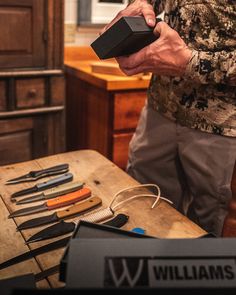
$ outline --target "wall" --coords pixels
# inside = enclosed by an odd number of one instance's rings
[[[65,22],[64,26],[65,34],[65,45],[68,46],[76,46],[74,45],[82,46],[86,46],[91,44],[98,36],[99,32],[102,28],[105,25],[96,24],[98,25],[89,25],[77,26],[77,19],[78,1],[76,0],[66,0],[65,3]]]

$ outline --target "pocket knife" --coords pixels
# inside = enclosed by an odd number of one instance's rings
[[[22,216],[35,213],[44,211],[51,210],[69,205],[77,202],[89,197],[91,194],[91,190],[88,188],[84,188],[79,190],[60,197],[55,198],[51,200],[49,200],[41,205],[20,209],[13,212],[9,215],[9,218],[17,217],[18,216]]]
[[[71,182],[73,183],[69,183],[63,184],[58,186],[47,190],[41,193],[24,198],[20,200],[17,200],[16,203],[17,205],[30,203],[39,201],[44,200],[52,199],[53,198],[64,195],[71,192],[76,191],[84,187],[84,183],[80,182]]]
[[[12,179],[8,180],[6,183],[7,185],[11,184],[15,184],[23,182],[34,181],[44,177],[61,174],[68,172],[69,168],[69,165],[67,164],[60,164],[62,165],[53,166],[48,168],[35,171],[31,171],[28,173],[19,177]]]
[[[98,197],[93,197],[72,206],[65,210],[61,210],[49,215],[35,218],[26,221],[20,224],[17,228],[17,230],[22,230],[35,227],[60,221],[60,220],[75,216],[78,216],[87,212],[91,209],[95,208],[100,205],[102,204],[102,200]]]
[[[28,194],[30,194],[36,192],[43,191],[50,188],[57,186],[61,184],[69,182],[73,180],[73,174],[69,173],[67,173],[63,175],[49,180],[46,182],[40,183],[35,185],[35,186],[13,193],[10,197],[14,199],[15,197],[22,196]]]

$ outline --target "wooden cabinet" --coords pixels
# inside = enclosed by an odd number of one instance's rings
[[[99,74],[92,73],[89,61],[85,62],[66,62],[66,77],[67,85],[66,90],[67,118],[66,122],[67,138],[67,150],[87,149],[95,149],[111,160],[121,168],[125,169],[128,157],[128,146],[131,138],[137,125],[141,110],[144,105],[146,98],[146,90],[149,84],[150,76],[136,77],[123,77]]]
[[[45,54],[46,52],[46,43],[44,39],[46,36],[46,17],[45,10],[47,3],[43,0],[0,0],[0,26],[1,30],[0,39],[0,65],[1,69],[15,68],[40,67],[46,66]]]
[[[0,28],[1,32],[0,37],[0,165],[29,160],[31,159],[65,151],[65,116],[64,112],[65,98],[65,86],[63,54],[64,44],[63,32],[64,20],[64,4],[62,0],[0,0]]]

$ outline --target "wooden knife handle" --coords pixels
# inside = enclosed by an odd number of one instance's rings
[[[77,204],[68,208],[68,209],[57,212],[57,217],[60,219],[64,219],[64,218],[78,214],[88,210],[89,209],[93,208],[101,204],[102,204],[102,200],[98,197],[93,197],[79,204]]]
[[[60,197],[55,198],[46,202],[46,203],[48,210],[51,210],[65,206],[75,203],[91,196],[91,190],[88,188],[84,188],[77,191],[64,195]]]

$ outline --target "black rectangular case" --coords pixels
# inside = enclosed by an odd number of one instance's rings
[[[97,55],[100,59],[106,59],[114,57],[122,56],[131,54],[138,51],[153,42],[157,39],[153,32],[153,28],[148,26],[144,18],[140,16],[136,16],[134,17],[123,17],[120,19],[112,26],[95,40],[91,45],[91,46]]]
[[[136,233],[135,232],[127,231],[117,228],[105,225],[99,224],[83,221],[81,220],[78,224],[73,234],[71,239],[76,239],[80,238],[80,239],[84,238],[88,239],[115,238],[155,238],[150,236]],[[66,248],[64,253],[60,262],[60,270],[59,279],[64,282],[66,277],[66,273],[68,258],[69,244]]]
[[[129,288],[130,290],[139,289],[159,289],[198,290],[197,294],[202,294],[203,290],[221,289],[222,294],[227,294],[227,290],[236,290],[236,238],[226,238],[190,239],[157,239],[153,238],[141,239],[132,238],[102,239],[89,239],[84,238],[71,240],[68,258],[66,281],[66,289],[111,289],[109,290]]]

